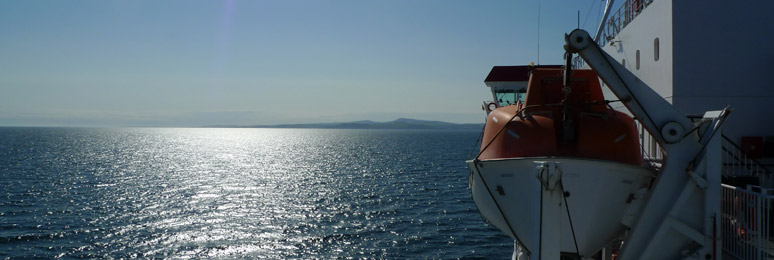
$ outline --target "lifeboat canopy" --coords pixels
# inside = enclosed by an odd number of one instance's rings
[[[487,104],[485,108],[488,114],[479,156],[479,160],[527,157],[574,157],[613,161],[642,166],[642,159],[637,128],[632,117],[610,108],[604,98],[597,74],[591,70],[573,70],[570,78],[569,89],[564,87],[562,66],[494,66],[484,82],[490,88],[495,101]]]

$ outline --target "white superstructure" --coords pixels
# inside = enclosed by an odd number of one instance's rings
[[[724,129],[724,134],[735,143],[742,144],[742,137],[768,137],[770,142],[774,134],[774,64],[774,36],[771,32],[774,27],[774,1],[743,0],[739,1],[684,1],[662,0],[630,0],[621,2],[603,25],[602,33],[597,42],[604,50],[667,100],[679,111],[685,114],[700,114],[705,111],[731,106],[735,111]],[[774,151],[766,151],[770,155]]]

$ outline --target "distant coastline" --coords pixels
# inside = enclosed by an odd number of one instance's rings
[[[466,123],[461,124],[438,121],[432,121],[404,118],[400,118],[395,120],[386,122],[378,122],[367,120],[348,122],[326,123],[292,124],[264,125],[251,125],[247,126],[233,125],[209,125],[204,127],[213,128],[308,128],[331,129],[417,129],[440,130],[481,130],[484,124]]]

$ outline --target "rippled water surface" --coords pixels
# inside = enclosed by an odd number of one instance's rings
[[[172,129],[150,128],[86,129],[72,128],[0,128],[0,258],[60,257],[71,258],[237,258],[301,259],[318,258],[458,258],[507,259],[512,251],[512,241],[498,231],[483,223],[470,197],[464,162],[474,145],[478,132],[456,131],[271,129]]]

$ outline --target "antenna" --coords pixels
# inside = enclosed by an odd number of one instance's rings
[[[579,18],[580,20],[580,12],[578,9],[577,14],[577,29],[580,29]]]
[[[537,31],[537,64],[540,65],[540,12],[541,2],[542,1],[538,0],[538,12]]]

